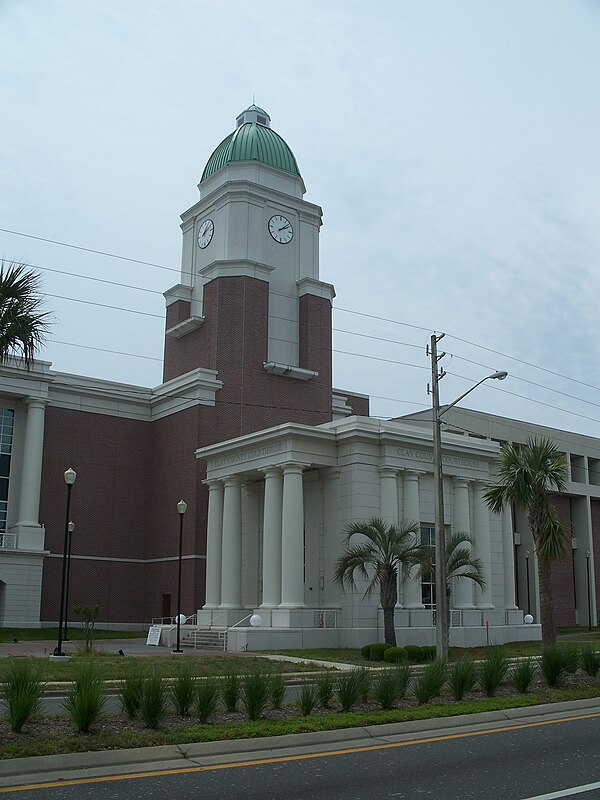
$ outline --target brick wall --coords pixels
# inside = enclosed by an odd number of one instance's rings
[[[552,583],[554,602],[555,625],[560,626],[576,625],[572,553],[572,549],[569,545],[565,556],[552,564]],[[561,519],[570,525],[571,521],[570,499],[565,496],[555,496],[552,501]],[[584,603],[584,598],[580,597],[577,602]]]

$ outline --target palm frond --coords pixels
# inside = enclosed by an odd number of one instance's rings
[[[36,352],[41,346],[48,331],[48,314],[41,311],[41,299],[39,295],[40,284],[39,277],[36,273],[27,270],[24,264],[7,263],[3,261],[0,264],[0,363],[4,362],[11,356],[21,356],[29,368]]]

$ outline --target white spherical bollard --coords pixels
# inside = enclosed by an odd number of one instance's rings
[[[527,624],[532,624],[534,620],[533,621],[533,616],[530,614],[526,614],[524,617],[524,623]]]
[[[261,625],[262,624],[262,620],[261,616],[257,614],[253,614],[250,618],[249,622],[252,627],[257,627]]]

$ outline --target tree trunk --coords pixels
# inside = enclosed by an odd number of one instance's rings
[[[384,640],[386,644],[389,644],[395,647],[396,645],[396,638],[394,620],[395,607],[387,608],[383,608],[384,628]]]
[[[549,561],[542,559],[538,556],[538,571],[540,598],[540,611],[542,631],[542,640],[543,646],[555,645],[556,637],[554,618],[553,601],[551,579],[551,564]]]

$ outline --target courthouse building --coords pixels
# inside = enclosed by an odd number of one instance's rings
[[[304,200],[305,186],[292,151],[272,127],[267,113],[253,105],[237,116],[236,126],[209,157],[199,184],[200,200],[182,215],[183,246],[180,283],[167,290],[163,383],[153,389],[62,373],[40,360],[28,372],[17,360],[0,367],[0,626],[33,626],[57,624],[67,495],[62,473],[71,466],[78,474],[72,493],[71,517],[74,522],[69,605],[100,604],[100,625],[143,630],[152,619],[172,617],[176,611],[179,519],[176,504],[181,497],[188,503],[184,521],[182,611],[200,626],[226,630],[229,648],[289,646],[359,645],[382,637],[382,617],[375,598],[339,589],[332,577],[347,523],[379,516],[390,522],[418,521],[423,542],[432,539],[433,519],[431,420],[424,414],[384,422],[369,417],[368,397],[332,388],[331,330],[334,288],[319,278],[320,207]],[[522,441],[536,431],[525,424],[452,408],[443,438],[447,530],[468,532],[486,573],[485,589],[461,583],[452,589],[451,642],[458,643],[539,637],[535,556],[522,509],[491,515],[483,500],[484,485],[493,478],[500,441]],[[573,552],[555,568],[555,603],[559,622],[585,625],[596,618],[596,560],[600,551],[600,445],[595,439],[547,430],[567,455],[571,481],[558,506],[573,525]],[[433,642],[433,588],[413,573],[401,585],[396,620],[400,642]],[[527,610],[535,617],[533,626],[522,624]],[[248,625],[253,613],[260,615],[260,626]]]

